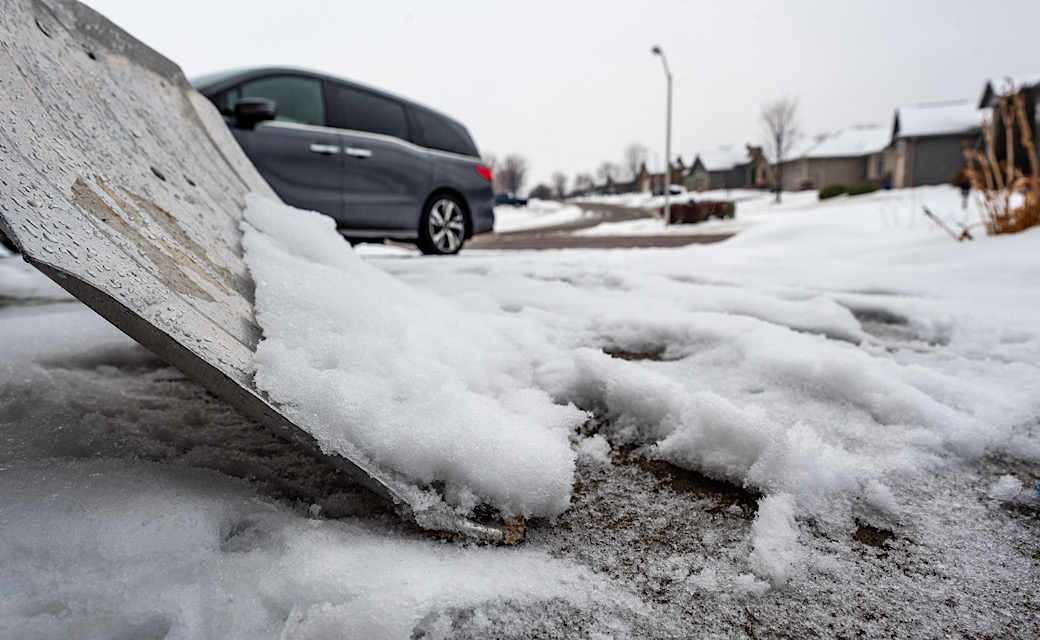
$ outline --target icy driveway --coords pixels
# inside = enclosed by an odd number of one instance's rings
[[[922,200],[941,211],[956,211],[958,195],[950,189],[931,189],[817,203],[796,200],[730,242],[681,250],[524,253],[423,260],[408,253],[368,255],[365,262],[436,298],[391,296],[363,303],[382,312],[421,355],[432,325],[495,348],[471,357],[449,354],[436,364],[465,380],[460,419],[489,402],[502,416],[547,417],[554,462],[540,473],[568,479],[570,509],[533,523],[521,549],[476,548],[432,541],[248,424],[74,303],[40,304],[54,293],[8,260],[0,284],[11,304],[0,311],[4,358],[0,386],[5,440],[0,503],[0,631],[16,636],[236,637],[608,637],[1029,636],[1040,623],[1037,588],[1040,338],[1040,256],[1037,232],[957,246],[914,214]],[[387,453],[386,463],[438,477],[461,508],[480,498],[554,514],[559,484],[546,491],[519,461],[501,470],[526,482],[512,495],[480,474],[478,453],[445,466]],[[335,374],[340,364],[333,352],[326,358],[302,357],[294,375]],[[394,372],[395,356],[375,353],[352,366]],[[557,452],[556,430],[569,420],[569,455]],[[558,413],[568,402],[592,416],[586,421]],[[377,404],[353,408],[358,419],[379,418]],[[521,384],[531,385],[533,404],[514,403]],[[392,398],[409,406],[410,388],[401,388]],[[384,277],[359,268],[359,281]],[[536,439],[518,452],[537,456]],[[294,390],[306,412],[307,389]],[[449,332],[443,344],[463,344]]]

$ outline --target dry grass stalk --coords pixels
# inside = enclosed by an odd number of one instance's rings
[[[1026,111],[1025,100],[1025,92],[1021,90],[1014,94],[1015,111],[1018,125],[1021,135],[1021,145],[1026,149],[1027,157],[1029,160],[1031,172],[1030,175],[1034,180],[1040,178],[1040,166],[1038,166],[1037,150],[1033,143],[1035,142]]]
[[[996,190],[1004,190],[1004,183],[1002,173],[999,169],[999,163],[996,157],[995,142],[993,139],[989,121],[985,121],[982,128],[987,152],[987,157],[981,164],[982,169],[987,176],[987,182],[991,183]]]
[[[995,144],[988,122],[983,128],[985,143],[987,152],[986,156],[965,146],[964,151],[970,181],[977,194],[982,218],[982,224],[990,235],[1013,233],[1035,226],[1040,226],[1040,174],[1033,134],[1026,112],[1024,91],[1012,87],[1000,97],[999,111],[1005,128],[1006,150],[1006,161],[997,162]],[[1026,176],[1017,166],[1015,160],[1015,132],[1017,128],[1021,146],[1025,149],[1031,175]]]

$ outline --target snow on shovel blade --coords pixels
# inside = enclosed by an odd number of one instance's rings
[[[313,437],[289,420],[252,386],[253,360],[260,332],[254,318],[252,281],[242,259],[240,222],[247,192],[257,192],[277,199],[240,150],[215,108],[191,88],[178,67],[85,6],[71,0],[4,0],[0,43],[0,229],[17,245],[25,259],[124,332],[249,416],[408,511],[425,527],[493,541],[512,542],[522,536],[522,527],[474,522],[456,515],[441,500],[429,507],[429,493],[355,455],[323,452]]]

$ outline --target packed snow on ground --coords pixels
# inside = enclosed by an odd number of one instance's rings
[[[495,218],[494,231],[499,233],[534,230],[562,225],[582,220],[586,215],[580,208],[572,204],[567,204],[555,201],[531,199],[523,206],[498,205],[494,209]]]
[[[953,188],[937,187],[831,199],[787,198],[781,206],[760,202],[754,223],[726,242],[665,250],[514,252],[465,252],[453,258],[351,251],[328,220],[252,198],[243,239],[265,338],[258,349],[256,384],[329,449],[357,450],[419,483],[435,486],[461,512],[481,504],[531,517],[528,542],[518,548],[489,548],[429,539],[350,487],[335,489],[308,461],[279,445],[13,258],[0,260],[0,414],[6,445],[0,453],[0,635],[7,637],[525,637],[832,636],[1024,636],[1037,629],[1038,464],[1040,460],[1040,230],[957,243],[919,212],[924,203],[955,225],[971,218]]]

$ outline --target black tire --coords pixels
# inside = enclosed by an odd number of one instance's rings
[[[454,196],[441,193],[430,200],[421,218],[417,245],[424,254],[433,255],[454,255],[461,249],[466,237],[467,224],[465,210]]]

